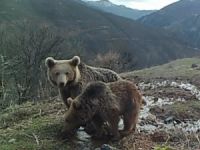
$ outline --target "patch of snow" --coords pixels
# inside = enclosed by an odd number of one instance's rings
[[[159,87],[174,87],[186,90],[191,92],[191,94],[197,98],[199,101],[200,99],[200,92],[198,88],[196,86],[189,83],[186,83],[182,82],[180,83],[172,81],[165,80],[167,81],[160,82],[144,83],[145,82],[139,83],[138,87],[139,86],[142,90],[149,89],[155,89]]]
[[[169,130],[170,129],[175,129],[173,130],[178,129],[179,129],[185,132],[191,133],[195,133],[199,131],[200,131],[200,120],[196,121],[191,121],[183,122],[179,124],[174,124],[172,123],[165,125],[165,128]]]
[[[142,131],[147,131],[149,133],[154,133],[156,131],[157,127],[153,125],[149,124],[144,124],[146,125],[140,126],[138,128],[140,133]]]
[[[178,124],[175,121],[168,124],[165,124],[163,120],[160,120],[156,119],[156,115],[154,120],[156,124],[157,125],[149,123],[142,125],[138,125],[138,130],[140,131],[144,131],[150,133],[152,133],[159,130],[174,130],[179,129],[185,132],[194,133],[199,132],[200,130],[200,120],[196,121],[190,121],[182,122]],[[143,96],[143,98],[146,102],[146,104],[140,112],[140,121],[149,118],[153,118],[150,116],[155,116],[150,113],[150,108],[154,106],[162,107],[164,105],[171,105],[178,101],[184,102],[186,100],[183,98],[177,98],[179,99],[170,98],[164,97],[166,98],[158,98],[151,96]],[[145,82],[139,83],[139,87],[144,90],[147,89],[155,89],[159,87],[174,87],[189,91],[190,91],[192,95],[194,95],[199,101],[200,99],[200,92],[197,87],[189,83],[180,82],[182,83],[180,83],[172,81],[162,81],[164,82],[160,82],[144,83]]]

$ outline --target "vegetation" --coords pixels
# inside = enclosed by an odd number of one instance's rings
[[[51,149],[55,149],[59,147],[59,149],[68,149],[69,145],[66,144],[62,141],[57,138],[57,135],[61,129],[61,120],[63,112],[61,111],[59,115],[57,111],[63,104],[55,101],[45,101],[38,103],[29,102],[21,105],[17,105],[9,107],[1,112],[0,121],[0,149],[3,150],[29,149],[30,150],[39,149],[43,150],[44,149],[48,150]]]
[[[57,1],[53,0],[8,0],[2,0],[0,3],[0,14],[1,22],[10,25],[15,26],[16,22],[21,22],[25,20],[31,21],[32,24],[45,25],[56,28],[56,29],[61,31],[63,37],[71,41],[75,40],[76,42],[68,44],[62,49],[59,50],[64,54],[65,58],[67,58],[66,51],[81,51],[81,54],[85,60],[92,59],[98,54],[103,54],[111,50],[113,50],[118,53],[123,57],[128,56],[132,58],[129,62],[128,70],[132,70],[136,68],[141,68],[164,63],[177,58],[181,58],[193,55],[197,53],[186,44],[175,36],[161,30],[147,28],[132,20],[106,13],[90,8],[84,5],[77,0],[61,0]]]
[[[126,73],[125,75],[130,77],[137,76],[147,78],[157,78],[161,77],[166,78],[182,78],[180,77],[186,78],[190,78],[190,79],[195,76],[200,74],[200,60],[197,56],[196,58],[193,58],[179,59],[163,65],[159,66],[152,67],[141,70],[137,70],[137,71]],[[192,65],[194,64],[197,66],[193,68]]]
[[[0,78],[1,84],[1,96],[2,100],[0,102],[1,107],[6,107],[6,106],[16,102],[19,104],[26,100],[30,99],[35,100],[50,96],[49,92],[49,85],[47,85],[46,75],[44,71],[44,64],[43,62],[45,58],[53,52],[55,56],[58,52],[58,50],[63,42],[63,38],[61,36],[57,35],[51,30],[47,27],[43,26],[38,27],[34,27],[26,23],[19,26],[18,30],[7,32],[7,28],[2,28],[0,33],[2,38],[1,37],[0,43],[2,43],[0,47],[1,57],[1,66],[0,70],[1,74]]]
[[[1,0],[0,3],[0,115],[0,149],[4,150],[29,149],[73,149],[87,147],[88,145],[93,148],[93,141],[84,142],[87,138],[83,139],[69,140],[62,141],[58,136],[59,132],[62,127],[62,120],[65,109],[61,101],[51,98],[57,96],[58,92],[49,85],[46,76],[46,69],[44,65],[44,59],[49,56],[57,57],[55,59],[68,59],[75,55],[81,56],[81,60],[89,64],[109,68],[118,72],[122,72],[164,63],[174,59],[193,55],[198,53],[176,37],[161,30],[149,29],[131,20],[98,11],[85,6],[77,0]],[[132,78],[138,76],[148,78],[164,77],[168,78],[173,77],[192,77],[200,74],[200,63],[199,58],[192,58],[175,61],[158,67],[158,66],[124,74]],[[183,108],[184,105],[176,104],[172,108],[181,112],[186,111],[192,108],[198,109],[199,104],[195,102]],[[168,147],[157,147],[157,149],[165,150]],[[80,147],[81,142],[84,144]]]
[[[173,149],[167,146],[157,146],[153,149],[156,150],[173,150]]]
[[[200,1],[196,0],[181,0],[162,9],[158,11],[147,16],[142,17],[140,20],[143,24],[154,27],[158,27],[166,29],[171,32],[183,39],[190,45],[194,46],[198,51],[200,47],[200,34],[199,36],[200,28],[200,8],[199,10],[200,5]],[[184,12],[187,10],[187,13]]]
[[[32,150],[33,149],[49,150],[58,149],[82,149],[87,147],[91,148],[95,148],[101,146],[102,142],[96,143],[83,134],[81,140],[80,136],[76,136],[71,139],[61,140],[59,137],[60,130],[62,129],[63,115],[65,111],[65,107],[61,100],[53,99],[49,100],[39,101],[26,102],[22,104],[18,105],[12,105],[0,111],[0,149],[5,150],[28,149]],[[173,137],[176,141],[179,140],[181,141],[180,145],[189,149],[190,145],[186,145],[189,143],[184,143],[185,140],[190,140],[192,144],[197,144],[198,137],[190,137],[189,135],[186,137],[183,135],[179,137],[182,132],[178,134],[175,131],[174,135],[170,135],[170,140],[164,141],[165,145],[163,146],[154,146],[159,143],[154,142],[149,137],[149,135],[139,135],[137,134],[130,137],[124,138],[118,143],[108,143],[115,147],[120,147],[122,143],[125,144],[124,147],[133,147],[133,143],[139,147],[145,146],[153,148],[156,150],[171,150],[174,148],[167,145],[173,145]],[[171,112],[170,116],[172,115],[181,120],[183,116],[187,118],[194,118],[198,119],[199,113],[199,101],[195,100],[190,100],[183,103],[177,102],[173,105],[168,106],[164,107]],[[192,59],[187,59],[179,60],[172,62],[175,72],[178,71],[174,68],[178,67],[184,70],[184,66],[191,66],[191,64],[196,63],[198,66],[198,59],[194,58]],[[164,65],[155,67],[160,70],[166,65]],[[146,69],[139,71],[144,73],[149,71]],[[179,145],[175,145],[175,149],[179,149]],[[191,114],[184,115],[190,110]],[[164,133],[166,137],[170,133]],[[161,137],[159,135],[157,141],[159,141]],[[165,72],[167,73],[167,69]],[[162,73],[164,74],[164,70]],[[160,143],[161,145],[164,143]],[[81,131],[78,132],[81,133]]]
[[[95,64],[90,59],[97,58],[95,62],[97,66],[106,67],[119,72],[130,70],[141,67],[162,63],[180,56],[193,54],[192,50],[189,52],[180,42],[173,45],[174,41],[170,36],[162,32],[158,34],[152,30],[151,31],[133,21],[88,8],[77,1],[69,0],[62,0],[58,1],[50,0],[22,0],[18,1],[12,0],[2,0],[0,3],[0,62],[0,99],[0,108],[4,108],[15,103],[19,104],[29,100],[36,101],[47,97],[51,97],[54,93],[51,89],[46,78],[46,70],[43,62],[46,57],[51,56],[58,58],[67,59],[75,55],[81,56],[82,61],[91,64]],[[150,40],[149,46],[140,47],[145,43]],[[140,39],[136,42],[133,42],[132,39]],[[172,54],[170,57],[164,57],[169,55],[164,52]],[[111,58],[115,59],[115,63],[111,62]],[[169,50],[165,51],[163,45]],[[175,45],[179,45],[177,48]]]
[[[129,8],[125,6],[120,6],[113,3],[108,0],[108,1],[104,2],[106,1],[86,1],[86,4],[96,9],[98,9],[102,11],[110,13],[121,16],[131,19],[135,20],[142,17],[143,16],[149,15],[150,14],[156,11],[157,10],[141,10]],[[112,6],[109,6],[110,5]]]

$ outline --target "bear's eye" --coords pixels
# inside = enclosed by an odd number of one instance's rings
[[[64,73],[67,75],[69,75],[69,72]]]
[[[58,72],[56,72],[55,75],[57,76],[61,73]]]

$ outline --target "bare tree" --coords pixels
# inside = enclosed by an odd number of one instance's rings
[[[117,52],[111,51],[111,50],[106,53],[104,54],[97,54],[95,61],[96,66],[102,67],[106,68],[111,69],[117,72],[120,72],[122,68],[121,69],[122,65],[122,62],[121,64],[120,58],[121,58],[119,53]]]
[[[13,94],[16,94],[14,98],[18,97],[18,103],[22,103],[24,101],[28,99],[35,99],[40,98],[46,94],[42,93],[41,95],[41,88],[46,87],[46,77],[44,69],[44,59],[48,56],[52,54],[55,56],[57,55],[61,47],[64,40],[63,36],[58,35],[56,30],[45,25],[37,26],[33,26],[30,24],[24,23],[19,25],[16,31],[16,24],[14,32],[9,33],[9,38],[2,49],[6,49],[6,59],[0,61],[6,61],[2,64],[5,68],[5,62],[7,63],[6,68],[6,72],[9,77],[9,81],[5,81],[9,83],[9,87],[14,87],[15,91]],[[3,82],[1,79],[4,77],[1,75],[0,81]]]

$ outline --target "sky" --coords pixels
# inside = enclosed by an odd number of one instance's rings
[[[129,7],[135,9],[146,10],[150,10],[157,9],[157,10],[162,8],[172,3],[179,1],[180,0],[108,0],[115,4],[122,5],[126,5],[124,6]],[[84,0],[87,1],[98,1],[96,0]]]

